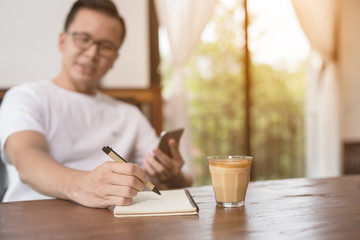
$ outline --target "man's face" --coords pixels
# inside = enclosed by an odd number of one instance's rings
[[[95,89],[101,79],[113,65],[118,55],[116,50],[112,56],[102,56],[99,51],[99,44],[92,44],[86,49],[81,49],[75,43],[73,34],[69,33],[84,33],[93,38],[93,40],[97,42],[102,41],[112,44],[117,47],[119,44],[122,31],[121,26],[117,19],[89,9],[81,9],[76,15],[74,21],[69,26],[68,33],[61,33],[59,43],[59,49],[63,54],[62,77],[61,81],[66,85],[76,89],[80,89],[91,92]]]

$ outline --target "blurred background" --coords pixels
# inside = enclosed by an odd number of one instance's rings
[[[301,177],[316,178],[360,173],[360,106],[360,27],[360,1],[356,0],[187,0],[113,0],[126,20],[127,34],[124,44],[120,50],[120,57],[113,69],[105,77],[99,89],[117,98],[137,105],[144,113],[159,134],[163,130],[186,128],[179,145],[186,163],[183,169],[195,175],[195,186],[210,184],[206,157],[210,155],[250,155],[254,157],[251,181]],[[0,99],[10,87],[23,82],[50,79],[57,75],[62,57],[56,47],[66,14],[74,0],[16,0],[1,0],[0,5],[0,73]]]
[[[211,184],[206,159],[207,155],[244,155],[249,154],[246,144],[246,125],[245,121],[246,111],[250,111],[250,153],[254,158],[252,172],[252,180],[274,179],[296,177],[304,177],[304,158],[305,154],[304,143],[304,89],[307,65],[306,64],[310,51],[309,43],[299,24],[291,2],[287,0],[249,0],[247,5],[248,23],[248,44],[250,61],[246,64],[245,49],[244,2],[237,0],[219,0],[214,7],[214,12],[201,35],[200,41],[191,54],[186,63],[185,77],[189,106],[189,112],[192,134],[192,150],[196,180],[196,185]],[[161,71],[164,95],[169,91],[172,70],[170,46],[165,30],[160,30],[160,49],[162,62]],[[251,89],[245,88],[245,68],[248,67],[251,78]],[[250,89],[251,101],[250,106],[246,107],[245,96]]]
[[[178,110],[165,109],[165,128],[185,126],[192,132],[185,140],[191,142],[190,149],[194,162],[196,185],[210,184],[206,158],[210,155],[250,155],[254,157],[251,180],[260,180],[302,177],[317,178],[360,173],[360,129],[357,123],[360,119],[359,95],[360,87],[360,29],[357,24],[360,20],[360,2],[355,0],[321,0],[317,1],[303,0],[238,0],[198,1],[196,3],[180,4],[173,11],[167,6],[168,15],[163,12],[167,0],[156,0],[160,23],[160,43],[162,88],[166,106],[178,106]],[[184,107],[181,102],[188,103]]]

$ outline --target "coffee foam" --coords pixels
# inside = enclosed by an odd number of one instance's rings
[[[251,163],[251,161],[249,160],[223,160],[217,159],[215,160],[209,160],[209,165],[214,167],[231,168],[239,168],[250,167]]]

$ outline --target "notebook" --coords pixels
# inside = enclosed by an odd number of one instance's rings
[[[159,216],[182,215],[197,215],[199,210],[187,189],[179,189],[177,190],[167,190],[161,191],[161,196],[156,194],[150,191],[145,191],[139,192],[137,196],[133,200],[133,204],[128,206],[116,206],[114,209],[114,217],[129,217],[152,216]]]

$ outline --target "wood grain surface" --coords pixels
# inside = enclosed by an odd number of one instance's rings
[[[42,200],[7,203],[0,203],[0,239],[116,239],[169,239],[173,240],[180,239],[192,240],[203,239],[345,239],[360,239],[360,175],[353,175],[336,178],[316,179],[292,179],[269,181],[250,182],[245,207],[233,209],[226,209],[216,206],[212,186],[188,188],[200,210],[198,216],[143,217],[120,219],[113,216],[111,209],[96,209],[84,207],[68,201],[60,200]]]

